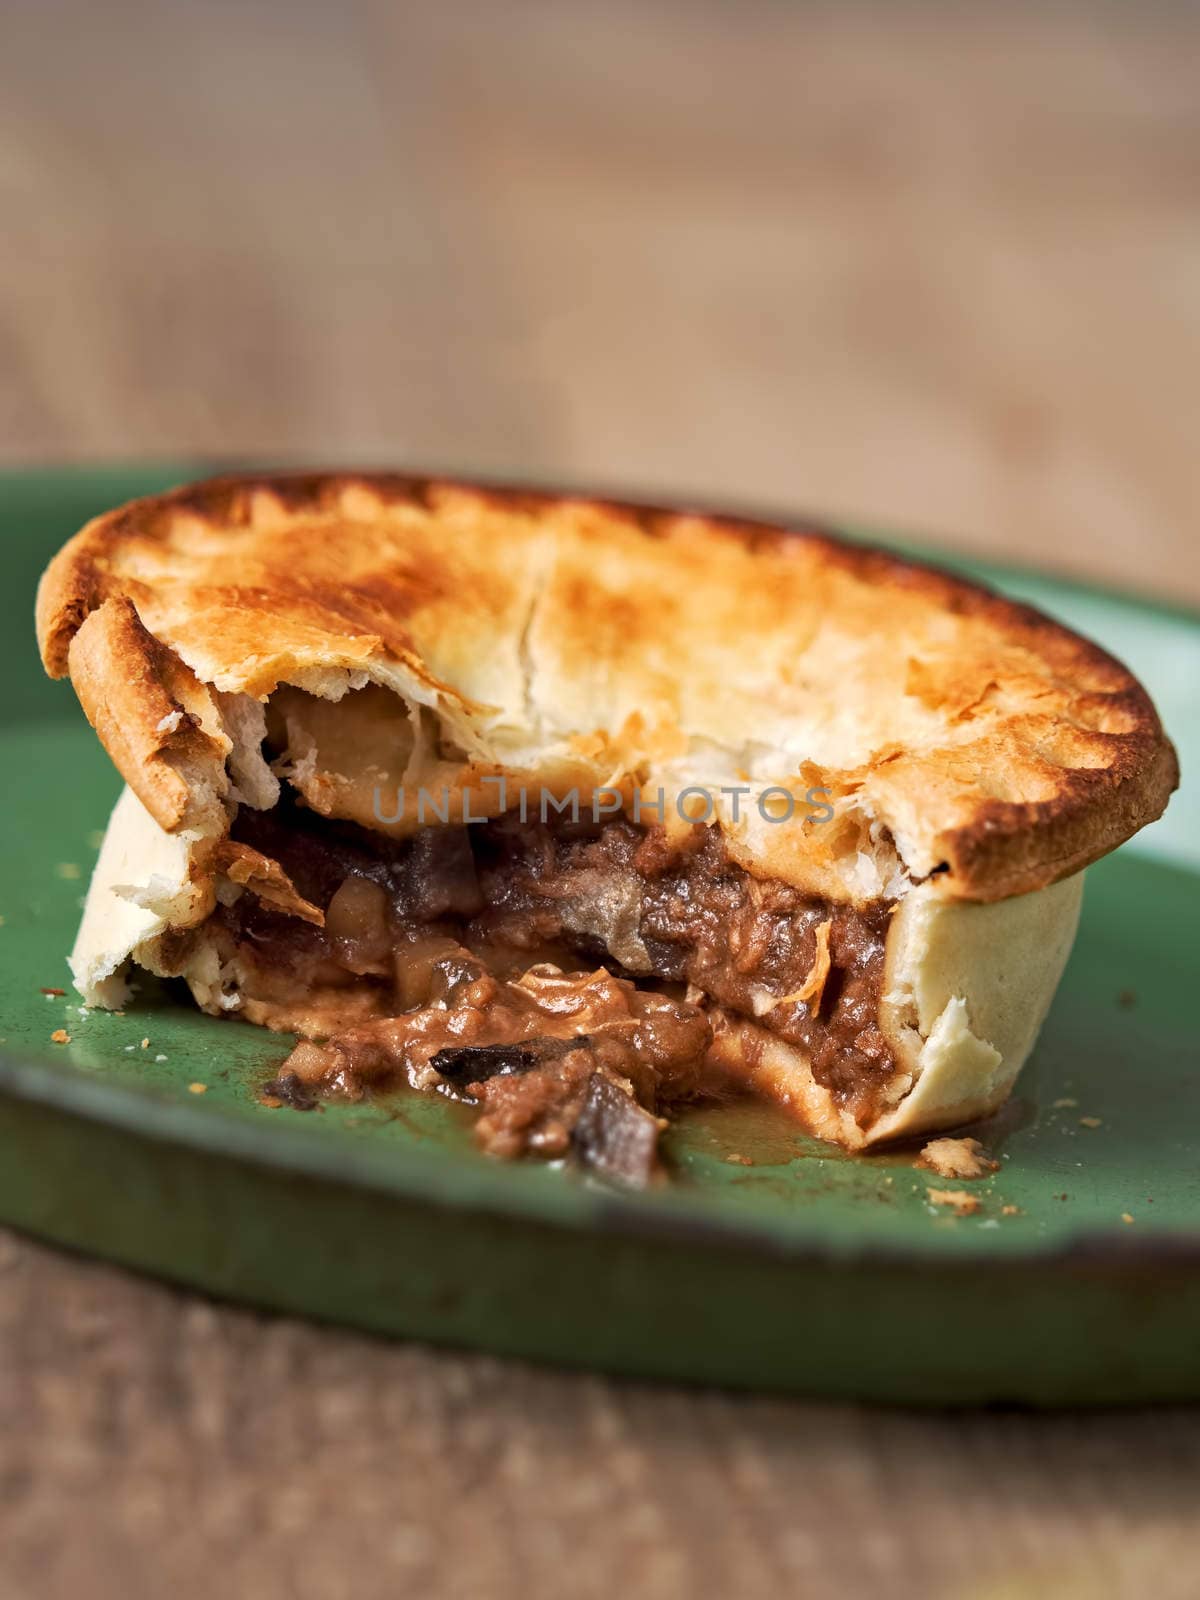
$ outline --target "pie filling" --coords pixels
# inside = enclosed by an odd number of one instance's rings
[[[245,1011],[256,1020],[310,1035],[290,1055],[272,1089],[293,1104],[309,1104],[314,1092],[360,1097],[368,1086],[408,1083],[477,1105],[476,1139],[492,1154],[566,1156],[633,1183],[653,1175],[664,1109],[706,1095],[727,1095],[740,1085],[722,1065],[721,1038],[749,1018],[758,1028],[741,1033],[765,1041],[774,1035],[804,1052],[816,1081],[861,1125],[872,1117],[897,1065],[877,1021],[890,902],[854,907],[815,900],[778,881],[758,879],[730,860],[718,831],[697,824],[678,841],[625,820],[523,822],[513,813],[488,823],[428,828],[401,842],[287,803],[270,812],[240,811],[232,837],[282,866],[300,896],[325,914],[322,927],[249,892],[217,908],[211,923],[222,959],[236,961]]]

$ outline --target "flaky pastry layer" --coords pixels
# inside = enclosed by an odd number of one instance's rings
[[[53,561],[38,592],[38,633],[47,670],[71,676],[85,710],[125,778],[163,830],[216,841],[237,804],[271,805],[279,785],[260,754],[269,701],[288,726],[292,779],[316,810],[359,818],[369,795],[428,789],[499,810],[497,780],[645,793],[701,786],[711,794],[732,855],[750,869],[833,899],[863,900],[928,880],[942,897],[986,902],[1048,886],[1104,854],[1160,813],[1177,779],[1176,759],[1145,690],[1113,657],[1043,616],[949,575],[815,532],[704,514],[388,475],[323,474],[221,479],[129,505],[91,522]],[[723,789],[828,795],[832,821],[783,827]]]

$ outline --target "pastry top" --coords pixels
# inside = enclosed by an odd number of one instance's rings
[[[305,727],[309,803],[336,815],[358,815],[344,794],[356,778],[472,789],[501,774],[642,792],[703,788],[736,856],[749,868],[843,898],[867,897],[931,877],[944,895],[986,901],[1043,887],[1103,855],[1161,813],[1179,776],[1174,753],[1146,691],[1117,660],[1040,613],[937,570],[818,532],[693,512],[386,474],[328,473],[217,479],[128,505],[91,521],[52,561],[38,590],[37,633],[47,671],[72,677],[84,708],[123,775],[164,829],[220,833],[232,800],[267,805],[278,788],[254,754],[267,726],[260,705],[287,684],[278,704],[333,702]],[[803,808],[788,825],[732,789],[784,788]],[[311,731],[335,712],[343,728],[337,761]],[[303,739],[289,718],[293,757]]]

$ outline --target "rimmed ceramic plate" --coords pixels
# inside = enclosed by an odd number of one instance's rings
[[[1039,1045],[1008,1108],[982,1131],[1002,1170],[971,1187],[981,1206],[968,1217],[932,1205],[913,1151],[849,1160],[803,1137],[770,1112],[733,1107],[690,1114],[669,1137],[675,1182],[659,1193],[621,1194],[540,1165],[500,1166],[477,1154],[456,1108],[416,1094],[304,1113],[264,1107],[259,1096],[287,1043],[238,1021],[209,1019],[148,983],[122,1016],[82,1009],[65,970],[80,903],[118,781],[67,687],[43,682],[32,636],[32,587],[49,554],[91,513],[197,473],[175,469],[12,474],[0,481],[0,522],[6,563],[0,728],[5,798],[0,940],[0,1218],[48,1239],[234,1299],[381,1331],[624,1373],[906,1402],[1113,1402],[1200,1397],[1200,1062],[1195,1007],[1200,986],[1200,817],[1186,785],[1164,820],[1090,871],[1078,944]],[[1132,600],[961,561],[951,563],[1051,612],[1120,654],[1153,690],[1187,771],[1200,751],[1200,620]]]

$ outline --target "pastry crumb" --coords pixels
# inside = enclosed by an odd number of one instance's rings
[[[64,997],[67,992],[63,989],[58,987],[48,986],[42,986],[40,992],[48,998],[60,997]]]
[[[1084,1116],[1079,1118],[1079,1122],[1081,1126],[1091,1129],[1099,1128],[1102,1124],[1102,1119],[1094,1116]]]
[[[277,1109],[282,1107],[283,1103],[281,1099],[274,1095],[264,1093],[260,1098],[260,1103],[264,1106],[271,1109]]]
[[[1068,1109],[1077,1107],[1078,1103],[1077,1099],[1069,1097],[1062,1097],[1052,1102],[1052,1109]]]
[[[206,1093],[208,1088],[206,1084],[199,1082],[193,1082],[188,1084],[188,1092],[195,1095],[200,1095]]]
[[[979,1197],[964,1190],[946,1190],[927,1187],[927,1194],[931,1204],[951,1207],[957,1215],[963,1216],[972,1215],[980,1209],[981,1203]]]
[[[149,1047],[150,1041],[148,1037],[143,1037],[140,1042],[140,1048],[144,1050]]]
[[[65,1044],[70,1042],[70,1035],[64,1028],[58,1028],[53,1031],[50,1036],[51,1041],[60,1044]]]
[[[931,1171],[944,1178],[964,1180],[977,1179],[999,1170],[999,1162],[990,1157],[976,1138],[938,1138],[926,1143],[916,1163],[917,1167]]]
[[[1006,1204],[1001,1207],[1001,1216],[1014,1216],[1023,1214],[1020,1207],[1014,1204]]]
[[[1133,1215],[1127,1212],[1123,1212],[1121,1215],[1121,1221],[1125,1224],[1131,1224],[1135,1221]]]
[[[735,1153],[730,1153],[723,1158],[727,1164],[735,1164],[745,1166],[751,1166],[754,1164],[751,1158],[741,1154]]]
[[[163,1053],[158,1053],[154,1058],[156,1063],[162,1063],[168,1061],[168,1056]]]

